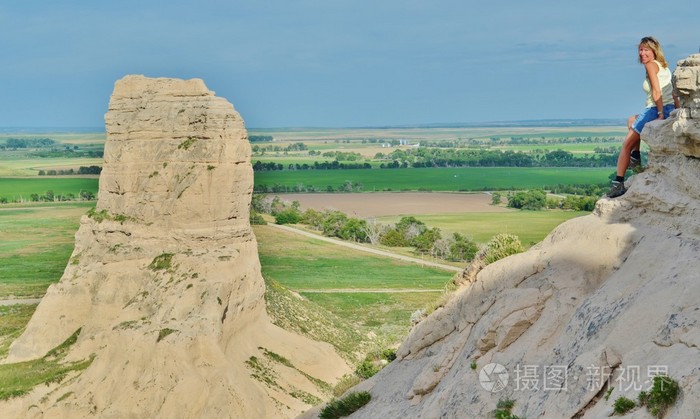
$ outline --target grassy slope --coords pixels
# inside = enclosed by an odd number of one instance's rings
[[[378,292],[325,292],[299,291],[301,295],[344,321],[349,322],[360,338],[371,332],[376,336],[375,345],[387,345],[403,338],[410,328],[410,314],[433,303],[441,297],[444,285],[453,277],[453,273],[392,260],[337,246],[328,243],[264,226],[253,226],[257,238],[263,274],[270,288],[270,282],[295,290],[327,290],[335,288],[350,289],[355,288],[374,289]],[[359,343],[352,343],[351,335],[340,322],[336,322],[338,342],[332,343],[345,352]],[[409,292],[391,293],[379,291],[386,288],[395,290],[426,289],[439,290],[432,292]],[[283,313],[292,309],[275,310],[273,303],[271,317],[289,317]],[[301,325],[307,327],[318,327],[319,321],[310,321]],[[281,321],[287,328],[295,328],[292,321]],[[268,311],[272,307],[268,297]],[[297,330],[306,334],[304,330]]]
[[[78,227],[80,216],[93,206],[94,202],[88,203],[66,203],[58,205],[33,205],[29,207],[0,210],[0,229],[3,239],[0,243],[0,298],[12,295],[19,297],[34,297],[43,295],[47,287],[60,279],[74,246],[74,235]]]
[[[264,277],[274,280],[293,290],[347,288],[370,289],[402,289],[411,288],[442,289],[445,283],[452,277],[452,273],[432,268],[422,268],[416,265],[337,246],[320,241],[264,226],[255,226],[255,233],[258,238],[260,258]]]

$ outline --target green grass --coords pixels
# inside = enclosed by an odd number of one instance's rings
[[[79,328],[75,333],[58,346],[50,351],[42,358],[35,360],[17,363],[0,365],[0,401],[24,395],[37,385],[61,382],[68,374],[86,369],[92,362],[93,358],[75,362],[63,362],[68,350],[77,340],[80,330]]]
[[[319,418],[324,419],[334,419],[348,416],[359,409],[371,400],[371,396],[369,392],[365,391],[357,392],[350,393],[340,399],[335,399],[330,402],[320,411]]]
[[[30,200],[30,195],[34,193],[40,195],[44,195],[48,190],[52,190],[55,195],[71,193],[78,197],[82,190],[90,191],[97,195],[98,187],[98,177],[34,177],[32,178],[0,178],[0,197],[4,197],[11,201],[17,200],[21,197],[26,201]]]
[[[442,296],[442,292],[410,293],[412,292],[400,293],[316,293],[302,292],[303,297],[333,312],[342,318],[351,319],[359,326],[374,328],[384,325],[391,325],[408,330],[411,314],[418,309],[423,307],[430,301],[436,301]]]
[[[541,188],[546,185],[567,184],[596,184],[608,182],[608,177],[612,172],[613,168],[427,168],[423,169],[365,169],[256,172],[254,182],[256,186],[265,184],[270,187],[277,184],[291,188],[298,185],[312,185],[318,189],[324,189],[328,184],[336,188],[347,181],[362,183],[364,191],[405,190],[457,191],[510,189],[511,190]]]
[[[18,305],[0,306],[0,359],[4,358],[7,356],[11,342],[19,336],[28,322],[38,305],[32,304],[16,304]]]
[[[452,277],[453,273],[433,268],[424,268],[417,265],[399,261],[329,244],[320,240],[304,237],[267,226],[255,226],[263,275],[293,290],[350,288],[361,289],[403,289],[407,288],[426,289],[442,289],[445,283]]]
[[[430,215],[420,215],[415,217],[430,227],[436,227],[440,229],[444,238],[456,232],[464,235],[479,243],[485,244],[495,235],[501,233],[517,234],[524,246],[528,247],[533,244],[539,242],[557,226],[563,222],[579,216],[589,214],[588,212],[554,210],[540,211],[514,210],[509,212],[489,213],[469,213]],[[379,217],[377,219],[380,223],[393,224],[400,220],[399,216]]]
[[[370,345],[389,345],[404,338],[409,329],[411,313],[436,302],[442,295],[445,284],[452,279],[454,273],[393,260],[342,247],[318,240],[264,226],[255,226],[254,230],[257,238],[262,269],[268,288],[266,295],[268,310],[279,326],[295,328],[300,332],[316,338],[331,337],[323,340],[331,343],[347,356],[352,357],[362,340],[357,338],[372,332],[378,337]],[[336,321],[324,326],[322,322],[308,320],[297,326],[298,320],[286,319],[295,306],[289,307],[289,298],[280,298],[280,291],[275,291],[278,283],[292,290],[296,290],[313,305],[332,314],[329,318],[345,319],[341,322]],[[437,290],[426,292],[383,292],[384,289],[398,290],[416,289]],[[338,292],[331,289],[365,289],[371,292]],[[296,319],[303,318],[309,319],[309,315],[302,312],[292,316]],[[351,323],[351,331],[341,324],[345,322]],[[308,290],[319,290],[325,292],[312,292]],[[314,313],[307,308],[306,312]]]
[[[12,295],[19,297],[35,297],[43,295],[47,287],[60,279],[74,246],[74,235],[79,225],[80,218],[95,203],[64,203],[59,205],[33,205],[23,208],[0,209],[0,231],[3,239],[0,243],[0,298]]]

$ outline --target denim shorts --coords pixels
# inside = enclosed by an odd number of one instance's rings
[[[638,115],[635,121],[632,126],[635,131],[640,134],[645,124],[658,118],[658,112],[656,106],[645,108],[643,112]],[[668,118],[671,111],[673,111],[675,108],[674,104],[668,104],[663,106],[664,117]]]

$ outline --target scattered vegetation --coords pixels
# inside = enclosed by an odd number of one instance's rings
[[[370,352],[358,365],[355,370],[355,374],[364,379],[370,378],[382,369],[390,362],[396,359],[396,351],[392,348],[388,348],[383,350]]]
[[[316,405],[321,403],[322,399],[310,393],[299,389],[288,383],[278,383],[279,376],[275,369],[278,365],[294,370],[302,375],[313,384],[322,394],[330,394],[331,390],[331,386],[327,383],[308,374],[298,369],[287,358],[261,347],[257,347],[265,357],[251,356],[245,363],[246,367],[251,370],[250,376],[271,388],[284,392],[301,401],[309,405]]]
[[[123,214],[111,214],[108,210],[104,209],[98,212],[94,207],[89,209],[87,213],[88,217],[100,223],[106,220],[114,221],[124,224],[124,222],[133,220],[133,218]]]
[[[610,387],[605,393],[604,400],[607,401],[608,401],[613,392],[615,388],[616,387]]]
[[[149,265],[148,268],[155,271],[160,270],[169,270],[172,266],[172,259],[174,255],[173,253],[164,253],[155,257]]]
[[[249,214],[249,221],[251,225],[267,225],[267,222],[263,216],[259,213],[253,210],[251,210]]]
[[[363,379],[354,373],[350,373],[343,376],[338,382],[333,389],[333,396],[339,397],[346,393],[349,389],[360,383]]]
[[[271,279],[265,278],[265,299],[268,313],[273,323],[283,328],[309,337],[315,340],[327,342],[334,346],[345,359],[351,362],[356,362],[355,353],[361,349],[365,340],[354,327],[344,320],[310,301],[296,297],[287,289]]]
[[[175,332],[177,332],[177,330],[169,328],[164,328],[160,330],[157,338],[157,342],[159,342],[164,339],[171,334]]]
[[[178,145],[178,149],[182,149],[187,150],[191,147],[198,141],[198,137],[188,137],[188,138]]]
[[[615,400],[613,407],[614,414],[619,415],[623,415],[636,407],[635,402],[627,397],[621,396]]]
[[[0,400],[5,400],[27,394],[31,389],[40,384],[59,383],[70,373],[84,370],[93,362],[94,356],[82,361],[72,362],[63,362],[70,348],[76,341],[82,329],[78,329],[65,341],[51,350],[42,358],[35,360],[11,364],[0,364]]]
[[[369,392],[364,391],[362,392],[357,392],[351,393],[340,399],[334,399],[325,406],[321,411],[318,418],[325,419],[333,419],[348,416],[356,411],[366,404],[371,400],[371,396]]]
[[[514,408],[515,401],[510,399],[503,399],[498,401],[496,410],[492,413],[494,414],[494,418],[499,419],[520,419],[519,417],[511,413],[513,406]]]
[[[642,391],[638,396],[638,402],[639,406],[646,406],[648,411],[655,417],[660,418],[664,416],[669,407],[673,405],[677,398],[680,392],[680,388],[677,382],[673,379],[664,375],[658,375],[653,377],[652,382],[652,387],[647,391]],[[616,399],[613,405],[613,411],[615,415],[624,415],[633,409],[638,406],[634,401],[626,397],[622,396]],[[610,388],[605,395],[605,400],[607,401],[614,388]]]
[[[512,234],[501,233],[495,236],[487,243],[484,263],[487,265],[511,255],[523,252],[524,248],[518,237]]]
[[[282,387],[277,382],[278,377],[274,369],[255,356],[251,356],[245,363],[248,368],[252,370],[251,377],[272,388],[276,388],[282,390]]]
[[[653,377],[653,383],[651,389],[647,392],[641,392],[638,399],[641,405],[646,407],[651,414],[656,417],[663,417],[668,408],[674,404],[680,392],[680,388],[676,380],[664,375],[658,375]]]

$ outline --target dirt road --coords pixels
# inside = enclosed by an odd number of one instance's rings
[[[0,300],[0,306],[4,306],[20,304],[37,304],[42,300],[40,299],[2,299],[4,300]]]
[[[320,240],[362,251],[375,254],[425,266],[434,267],[440,269],[456,272],[462,272],[464,268],[452,266],[424,260],[422,259],[401,255],[382,250],[371,248],[354,243],[345,241],[322,236],[297,229],[288,226],[269,223],[268,226],[291,232]]]

